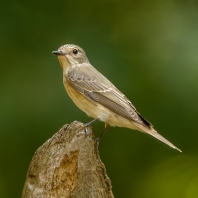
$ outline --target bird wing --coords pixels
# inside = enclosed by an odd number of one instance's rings
[[[81,93],[87,98],[99,103],[116,113],[128,119],[136,122],[142,125],[150,128],[152,125],[139,114],[136,110],[132,103],[127,99],[125,95],[118,90],[111,82],[93,67],[88,64],[84,64],[79,67],[71,68],[69,68],[66,78],[68,79],[72,86],[73,86]]]

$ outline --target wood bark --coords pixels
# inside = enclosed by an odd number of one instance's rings
[[[91,128],[89,126],[89,133],[87,137],[85,135],[84,126],[81,122],[74,121],[73,123],[65,125],[36,151],[30,164],[27,175],[22,194],[22,198],[113,198],[111,182],[108,176],[107,176],[104,164],[100,161],[99,153],[96,148],[94,135]]]

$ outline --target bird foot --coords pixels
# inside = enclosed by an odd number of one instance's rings
[[[99,137],[95,139],[96,145],[96,149],[98,152],[99,144],[99,143],[101,139],[100,137]]]
[[[85,124],[84,125],[85,129],[84,127],[85,135],[86,138],[89,134],[88,126]]]

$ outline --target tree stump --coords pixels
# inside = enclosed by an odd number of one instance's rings
[[[74,121],[73,123],[64,125],[61,129],[39,148],[35,153],[29,167],[24,187],[22,194],[22,198],[113,198],[111,182],[108,176],[107,176],[104,164],[100,160],[99,154],[96,148],[94,134],[89,126],[89,133],[87,137],[85,135],[84,126],[81,122]]]

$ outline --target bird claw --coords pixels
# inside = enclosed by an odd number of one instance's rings
[[[87,127],[85,123],[84,125],[85,129],[84,128],[85,132],[85,137],[87,137],[89,135],[88,126]]]
[[[98,152],[99,144],[99,143],[101,139],[100,137],[99,137],[95,139],[96,145],[96,149]]]
[[[87,137],[89,133],[88,129],[88,125],[89,126],[94,122],[98,120],[98,118],[95,119],[88,123],[84,124],[83,124],[85,128],[85,137]]]

